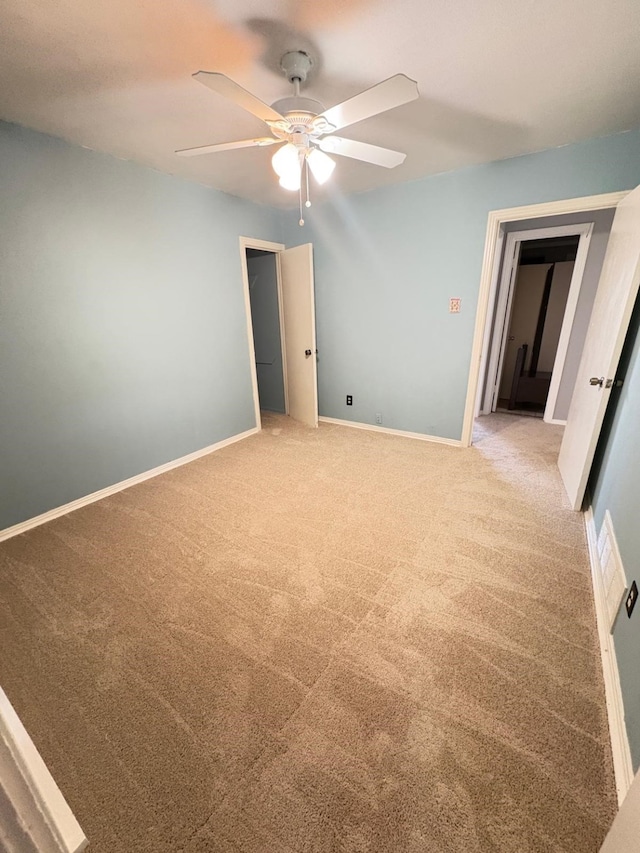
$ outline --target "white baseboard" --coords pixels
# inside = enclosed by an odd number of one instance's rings
[[[566,426],[567,422],[566,420],[549,418],[551,419],[543,419],[545,423],[556,425],[559,425]]]
[[[242,440],[260,431],[259,427],[255,427],[242,433],[235,435],[211,445],[142,473],[123,481],[117,483],[22,522],[0,531],[0,542],[23,533],[27,531],[73,511],[102,499],[183,465],[187,464],[222,448]]]
[[[17,816],[17,824],[14,828],[17,843],[22,832],[26,832],[30,840],[29,849],[36,849],[45,853],[78,853],[87,847],[87,839],[40,755],[2,689],[0,687],[0,783]],[[11,841],[12,826],[5,826]]]
[[[618,801],[621,806],[633,780],[633,770],[628,737],[625,722],[623,701],[613,637],[609,630],[609,618],[597,546],[597,535],[592,507],[590,505],[584,515],[591,567],[591,572],[604,680],[605,692]]]
[[[388,428],[380,425],[375,425],[328,417],[320,416],[318,421],[365,430],[384,433],[392,435],[458,447],[462,446],[462,441],[451,439],[419,433],[412,432]]]

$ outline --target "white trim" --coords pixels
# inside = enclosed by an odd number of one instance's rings
[[[549,419],[544,421],[549,424],[556,425],[566,426],[567,421],[566,420],[558,419]]]
[[[579,242],[553,368],[543,419],[548,423],[552,422],[580,291],[594,222],[569,225],[563,225],[508,232],[502,262],[502,273],[496,299],[495,288],[490,292],[489,305],[497,302],[493,318],[487,321],[484,345],[488,346],[489,339],[493,339],[489,358],[484,358],[489,364],[481,410],[484,415],[495,411],[502,374],[513,305],[516,271],[520,268],[519,261],[522,242],[533,240],[566,236],[579,236]],[[480,372],[480,386],[485,378]],[[498,261],[496,269],[501,267]],[[500,251],[497,244],[496,252]]]
[[[189,463],[218,450],[242,440],[260,431],[260,427],[254,427],[246,431],[228,438],[179,458],[171,461],[78,499],[0,531],[0,542],[21,534],[52,520],[150,479],[173,469]]]
[[[501,278],[499,280],[495,275],[489,299],[490,306],[497,299],[494,322],[486,322],[486,331],[484,342],[488,352],[483,352],[483,361],[488,364],[484,398],[482,402],[481,412],[486,415],[495,410],[501,375],[507,336],[511,311],[512,297],[519,260],[520,244],[517,234],[511,233],[505,236]],[[501,318],[502,327],[498,335],[498,327],[500,322],[497,318]],[[499,261],[495,266],[496,272],[500,267]],[[497,251],[501,240],[497,240]],[[493,341],[489,349],[489,340]]]
[[[38,850],[62,851],[62,853],[78,853],[87,847],[87,839],[47,767],[2,689],[0,687],[0,739],[7,747],[0,752],[1,783],[5,792],[13,806],[23,827],[27,828],[29,834]]]
[[[460,447],[462,443],[456,439],[451,439],[419,433],[412,432],[388,428],[378,425],[356,422],[328,417],[321,416],[317,419],[322,422],[364,430],[389,434],[396,436],[443,444],[451,446]]]
[[[617,662],[613,637],[608,628],[608,610],[602,582],[602,574],[598,555],[596,530],[592,507],[590,504],[584,515],[591,569],[591,574],[604,681],[606,702],[618,802],[621,805],[633,780],[633,770],[624,716],[624,709]]]
[[[470,446],[472,437],[474,408],[470,408],[470,401],[475,401],[479,380],[480,365],[483,360],[483,348],[487,323],[487,318],[491,295],[497,285],[497,272],[501,258],[496,257],[496,247],[499,242],[500,228],[503,221],[491,211],[488,216],[487,231],[482,266],[471,358],[466,400],[461,439],[462,445]],[[487,334],[487,347],[489,338]]]
[[[492,323],[485,323],[482,347],[482,352],[479,370],[479,377],[483,379],[490,374],[487,368],[490,350],[490,345],[492,334]],[[476,401],[475,418],[482,412],[487,414],[490,410],[486,411],[484,407],[484,401],[486,393],[486,387],[483,394],[483,383],[478,381],[478,387],[476,397]],[[500,271],[500,263],[495,264],[491,275],[489,304],[493,304],[498,283],[498,278]],[[496,239],[496,246],[495,251],[498,258],[502,258],[505,241],[505,233],[500,227]],[[504,256],[506,256],[506,251],[504,251]]]
[[[251,237],[239,236],[240,244],[241,248],[250,248],[268,252],[277,253],[284,250],[285,246],[284,244],[267,241]]]
[[[515,221],[596,210],[615,207],[632,191],[626,190],[584,197],[578,197],[555,201],[491,211],[489,215],[502,222]]]
[[[277,258],[278,253],[285,248],[284,244],[270,242],[255,238],[240,236],[239,240],[241,271],[245,308],[252,388],[256,427],[261,430],[261,420],[253,330],[248,273],[246,250],[251,248],[275,253]],[[281,304],[280,268],[277,263],[278,295]],[[283,372],[287,369],[283,350]],[[282,316],[280,316],[281,324],[281,335],[283,330]],[[285,382],[285,402],[287,402],[286,387]],[[288,404],[286,404],[286,413],[288,413]]]
[[[538,204],[492,211],[488,213],[487,227],[473,340],[461,440],[463,446],[471,445],[476,398],[480,375],[480,369],[491,288],[496,276],[495,265],[500,263],[495,251],[501,226],[506,222],[615,207],[629,192],[625,191]]]
[[[573,269],[560,333],[557,346],[543,419],[548,423],[554,422],[554,414],[563,373],[577,306],[582,286],[591,239],[594,227],[594,222],[590,222],[575,227],[574,233],[580,237]]]
[[[289,416],[289,386],[287,362],[286,351],[286,334],[284,312],[281,257],[280,251],[275,253],[276,272],[278,307],[279,322],[281,345],[281,353],[283,377],[283,386],[285,414]]]

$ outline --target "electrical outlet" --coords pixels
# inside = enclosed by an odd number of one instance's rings
[[[376,413],[375,418],[375,420],[376,424],[381,425],[382,423],[382,417],[381,413]]]
[[[457,297],[452,297],[449,301],[449,313],[460,313],[461,309],[461,298]]]
[[[635,579],[632,584],[626,599],[625,604],[626,609],[628,617],[630,618],[632,614],[634,608],[638,597],[638,588]]]
[[[353,399],[352,395],[346,395],[346,405],[349,406],[353,405]]]

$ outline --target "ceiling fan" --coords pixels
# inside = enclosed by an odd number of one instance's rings
[[[307,179],[307,195],[306,206],[310,206],[308,195],[308,170],[321,185],[331,176],[336,162],[327,154],[335,154],[389,168],[400,165],[406,157],[404,153],[362,142],[335,136],[334,131],[402,105],[418,97],[417,83],[403,74],[397,74],[337,105],[326,110],[320,102],[300,95],[300,86],[305,82],[313,64],[311,57],[304,51],[289,51],[282,57],[281,67],[294,88],[293,96],[282,98],[269,106],[222,73],[199,71],[192,76],[214,91],[228,98],[265,122],[273,135],[269,136],[183,149],[176,152],[179,156],[193,156],[241,148],[270,146],[276,144],[280,146],[272,158],[272,164],[282,187],[292,191],[299,191],[302,204],[301,180],[304,171]]]

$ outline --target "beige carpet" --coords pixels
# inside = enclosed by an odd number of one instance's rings
[[[268,417],[263,433],[0,545],[0,679],[98,853],[382,853],[484,853],[490,851],[596,853],[616,808],[583,522],[567,505],[555,467],[561,431],[536,419],[499,415],[481,420],[475,446],[467,450],[323,424],[316,432],[279,417]]]

